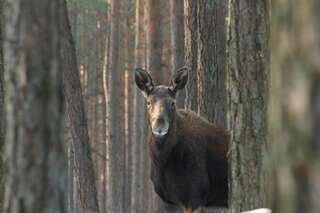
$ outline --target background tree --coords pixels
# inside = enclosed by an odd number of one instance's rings
[[[4,95],[5,97],[4,90],[4,71],[3,50],[3,0],[0,0],[0,212],[2,212],[3,206],[4,186],[4,174],[3,155],[3,151],[5,140],[5,118],[6,120],[5,113],[5,108]]]
[[[70,126],[72,138],[74,154],[74,164],[77,183],[77,190],[80,202],[81,212],[99,212],[96,187],[96,183],[92,160],[88,133],[87,120],[85,112],[79,73],[77,67],[77,62],[75,48],[68,18],[66,3],[67,2],[63,1],[62,9],[59,14],[62,19],[60,27],[60,31],[62,35],[61,40],[61,58],[63,65],[63,83],[64,93],[66,100],[66,108],[70,122]]]
[[[229,71],[230,76],[228,93],[230,108],[230,114],[229,127],[231,131],[230,158],[231,169],[230,180],[230,202],[232,211],[238,212],[267,206],[267,190],[266,186],[267,174],[264,165],[264,156],[266,155],[267,141],[267,116],[269,72],[269,1],[258,1],[242,0],[237,1],[233,0],[231,4],[230,44],[229,49],[230,58]]]
[[[197,15],[198,7],[198,1],[188,0],[184,1],[185,21],[185,60],[186,66],[190,69],[188,77],[188,82],[189,82],[186,86],[186,98],[185,103],[187,108],[197,112],[198,110],[198,71],[197,73],[198,65],[198,19]]]
[[[7,1],[5,8],[5,44],[4,48],[6,69],[6,81],[8,98],[6,103],[8,127],[6,147],[6,158],[9,170],[7,175],[5,212],[67,212],[66,197],[67,160],[62,137],[62,125],[63,107],[61,63],[59,50],[61,37],[59,30],[60,23],[59,14],[62,9],[60,1],[40,1],[34,0],[27,3],[23,1]]]
[[[185,52],[185,44],[184,11],[184,1],[182,0],[170,0],[171,30],[172,53],[172,69],[174,72],[185,65],[184,59],[185,55],[184,50]],[[183,108],[184,108],[185,96],[185,90],[181,90],[178,95],[177,100],[178,107]]]
[[[124,149],[125,147],[123,133],[123,111],[122,82],[120,62],[120,13],[121,1],[117,0],[111,0],[111,29],[110,62],[109,85],[109,102],[110,100],[109,109],[109,151],[108,149],[109,157],[109,174],[108,207],[110,212],[123,212],[124,178],[125,161],[124,154]]]

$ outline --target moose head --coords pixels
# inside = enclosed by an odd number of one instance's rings
[[[169,86],[161,85],[155,86],[149,73],[144,70],[138,67],[135,72],[135,80],[138,87],[142,92],[146,100],[147,105],[148,117],[149,124],[151,128],[153,136],[158,140],[165,139],[170,131],[170,129],[174,123],[176,112],[176,95],[178,91],[184,88],[187,82],[188,78],[188,70],[185,66],[176,72],[171,81]]]

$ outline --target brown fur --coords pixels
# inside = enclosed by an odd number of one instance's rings
[[[167,138],[163,141],[158,141],[153,137],[151,137],[150,145],[152,164],[151,178],[154,184],[155,190],[163,200],[169,203],[186,207],[194,210],[202,206],[217,206],[226,207],[228,199],[227,174],[227,154],[229,138],[228,131],[222,128],[217,127],[195,113],[191,111],[178,110],[175,114],[175,118]]]

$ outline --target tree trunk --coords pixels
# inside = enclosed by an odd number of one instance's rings
[[[184,63],[185,57],[185,38],[184,17],[184,0],[170,0],[171,10],[171,31],[172,53],[172,68],[173,72],[177,71],[177,70],[185,65],[185,61]],[[185,90],[181,90],[178,94],[177,99],[177,106],[180,108],[184,108],[185,104],[186,91]]]
[[[199,75],[198,84],[198,91],[200,115],[204,116],[210,121],[218,125],[227,128],[227,102],[226,81],[227,77],[226,62],[226,26],[227,4],[227,0],[220,0],[212,1],[198,0],[198,71]]]
[[[4,71],[3,50],[3,20],[3,0],[0,0],[0,212],[4,211],[3,210],[4,188],[4,172],[3,159],[3,155],[5,140],[5,118],[6,120],[5,113],[5,102],[4,97],[5,99],[4,82]]]
[[[197,15],[198,7],[198,1],[190,0],[184,0],[185,25],[185,56],[186,66],[190,69],[188,77],[188,83],[186,86],[186,98],[185,102],[186,108],[197,112],[198,110],[198,65],[198,24],[198,19]]]
[[[134,127],[132,136],[134,139],[132,142],[132,188],[131,192],[133,196],[131,196],[131,204],[133,213],[148,212],[149,199],[147,195],[149,177],[148,172],[145,172],[148,168],[149,163],[146,159],[147,155],[147,144],[145,140],[145,135],[144,130],[146,126],[146,117],[143,97],[137,87],[135,85],[134,90],[135,95],[134,112]],[[145,0],[136,0],[136,18],[135,41],[135,48],[134,52],[135,58],[135,67],[145,68],[145,51],[146,47],[145,40],[145,23],[144,12]],[[141,175],[142,171],[144,173]]]
[[[125,100],[125,134],[126,158],[125,179],[126,177],[125,184],[125,199],[124,197],[125,205],[125,212],[130,212],[131,208],[131,197],[136,195],[131,193],[132,177],[132,156],[133,140],[132,136],[133,122],[133,113],[134,107],[133,103],[134,97],[133,83],[134,83],[132,68],[132,42],[131,19],[132,15],[131,6],[131,0],[126,0],[125,34],[125,78],[124,89],[125,96],[124,94]]]
[[[124,160],[124,143],[122,135],[123,135],[123,107],[122,84],[122,80],[120,66],[120,12],[121,0],[111,0],[111,35],[110,62],[109,85],[109,134],[109,177],[108,204],[109,212],[117,212],[121,213],[124,212],[123,206],[124,184],[124,171],[125,167]]]
[[[163,66],[162,57],[163,40],[162,39],[162,32],[161,25],[162,27],[161,4],[161,0],[147,0],[147,6],[146,4],[147,14],[147,69],[151,74],[156,84],[164,84],[163,79],[163,74],[161,71]]]
[[[6,81],[8,96],[6,105],[7,112],[8,130],[6,148],[6,157],[8,165],[5,212],[23,212],[27,213],[42,212],[67,212],[67,155],[62,137],[63,105],[61,64],[60,57],[60,46],[61,34],[59,34],[59,14],[62,9],[60,1],[44,0],[40,1],[34,0],[27,1],[7,0],[5,10],[6,24],[5,31],[6,35],[5,46]]]
[[[229,125],[231,132],[230,156],[229,157],[231,166],[230,183],[230,203],[233,212],[238,212],[266,206],[267,196],[266,179],[267,181],[267,173],[263,165],[267,150],[267,117],[269,66],[269,0],[260,1],[248,0],[231,0],[231,7],[230,44],[230,65],[229,70],[230,78],[228,95],[230,99],[230,118]]]
[[[96,181],[94,172],[88,133],[87,121],[85,113],[84,104],[79,73],[77,67],[75,48],[67,13],[66,3],[64,0],[63,7],[63,11],[59,14],[62,18],[61,31],[62,36],[61,47],[61,58],[63,62],[63,83],[64,93],[66,100],[66,108],[70,122],[70,127],[73,141],[75,174],[77,183],[77,188],[82,212],[90,213],[93,212],[99,212],[97,197]]]
[[[226,19],[228,4],[227,0],[219,0],[211,1],[199,0],[197,6],[197,31],[198,35],[197,38],[198,50],[197,54],[198,60],[198,77],[197,81],[198,85],[198,107],[200,114],[216,125],[222,127],[227,128],[227,86],[226,81],[227,77],[226,38]],[[206,212],[216,212],[216,210],[211,210],[207,209]],[[188,82],[192,84],[194,82]]]
[[[171,20],[170,15],[171,17],[170,5],[170,1],[162,1],[160,6],[161,10],[160,15],[161,13],[161,18],[160,16],[162,26],[159,27],[162,33],[162,69],[157,71],[162,73],[163,79],[163,84],[168,84],[170,81],[172,74],[172,54],[171,29]],[[161,27],[165,25],[167,27]]]

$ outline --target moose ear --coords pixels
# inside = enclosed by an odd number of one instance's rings
[[[188,70],[190,70],[186,67],[181,67],[183,68],[178,69],[175,74],[174,74],[170,84],[170,86],[173,92],[175,93],[179,90],[184,88],[188,80]]]
[[[142,92],[145,97],[147,97],[150,93],[152,90],[154,86],[153,87],[152,79],[148,72],[141,68],[136,68],[135,73],[135,80],[136,84],[138,87]]]

